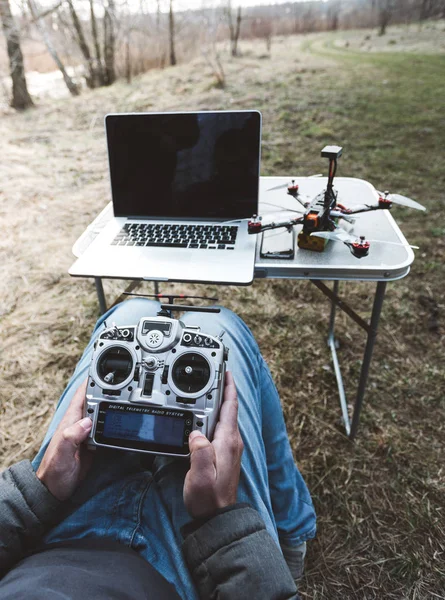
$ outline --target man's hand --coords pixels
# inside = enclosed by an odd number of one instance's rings
[[[227,371],[225,380],[224,399],[212,443],[201,433],[196,431],[191,433],[189,440],[191,466],[186,476],[184,486],[184,503],[190,515],[194,518],[202,518],[210,515],[219,509],[236,503],[238,482],[239,482],[241,458],[244,446],[238,427],[238,402],[235,384],[231,373]]]
[[[62,501],[68,499],[73,493],[78,484],[84,477],[91,464],[93,456],[82,443],[87,439],[92,426],[92,421],[88,417],[82,419],[86,392],[86,380],[77,390],[61,422],[55,432],[38,469],[36,474],[53,496]]]

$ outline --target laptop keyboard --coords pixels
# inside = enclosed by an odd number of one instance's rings
[[[125,225],[114,239],[111,245],[128,246],[148,246],[159,247],[233,250],[235,245],[238,230],[238,226],[216,225],[198,225],[133,223]]]

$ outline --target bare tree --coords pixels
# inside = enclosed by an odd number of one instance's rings
[[[175,44],[175,28],[173,8],[173,0],[170,0],[169,9],[169,37],[170,59],[170,65],[176,65],[177,61],[176,59]]]
[[[127,34],[125,44],[125,70],[126,80],[129,85],[132,80],[132,76],[131,53],[130,48],[131,34],[131,30],[129,27]]]
[[[241,24],[242,19],[241,14],[241,6],[238,6],[236,20],[234,17],[231,4],[231,0],[229,0],[226,9],[226,13],[228,22],[230,38],[231,48],[231,55],[234,57],[238,56],[238,42],[240,34]]]
[[[372,7],[377,10],[377,14],[379,29],[379,35],[385,35],[387,27],[392,17],[395,7],[395,0],[372,0]]]
[[[104,69],[103,69],[101,53],[98,31],[97,22],[94,9],[94,0],[89,0],[90,4],[90,14],[91,26],[93,42],[95,50],[95,62],[96,60],[95,68],[98,75],[100,81],[100,85],[104,85],[105,81]]]
[[[433,16],[440,16],[440,1],[436,0],[420,0],[419,11],[419,21],[423,21]],[[445,10],[445,1],[442,5]]]
[[[88,88],[94,88],[100,86],[100,77],[95,67],[94,60],[91,54],[89,46],[86,40],[81,22],[74,7],[72,0],[67,0],[68,5],[72,20],[75,32],[75,38],[78,45],[85,60],[88,72],[85,78]]]
[[[47,30],[44,20],[41,16],[34,0],[28,0],[28,5],[32,16],[41,35],[47,49],[61,72],[66,85],[70,93],[74,96],[80,95],[80,90],[68,74],[52,42]]]
[[[268,51],[269,55],[271,51],[273,28],[272,19],[264,17],[258,17],[251,20],[250,31],[251,35],[256,38],[261,38],[265,40],[267,53]]]
[[[116,79],[115,62],[115,24],[116,20],[114,0],[108,0],[108,5],[105,9],[104,16],[104,50],[105,72],[105,81],[108,86],[114,83]]]
[[[338,29],[339,19],[341,4],[340,0],[330,0],[327,11],[327,20],[328,24],[327,25],[329,30],[335,31]]]
[[[9,0],[0,0],[0,15],[3,31],[6,39],[12,85],[12,93],[11,106],[18,110],[23,110],[33,106],[33,102],[27,88],[22,51],[21,51],[19,31],[15,23],[10,7]]]
[[[302,16],[301,29],[303,33],[311,32],[316,30],[316,26],[317,16],[315,12],[315,9],[310,3]]]
[[[160,4],[161,6],[160,0],[156,0],[156,32],[159,33],[160,27],[161,9]]]
[[[206,38],[201,51],[205,60],[211,69],[216,81],[216,87],[221,88],[225,88],[226,80],[225,74],[218,50],[217,46],[218,32],[218,21],[216,11],[213,11],[208,19],[204,19],[203,24],[205,27]]]

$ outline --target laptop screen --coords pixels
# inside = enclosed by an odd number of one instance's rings
[[[183,218],[212,220],[246,218],[257,212],[260,160],[261,114],[256,111],[220,112],[113,114],[106,116],[106,126],[114,216]]]

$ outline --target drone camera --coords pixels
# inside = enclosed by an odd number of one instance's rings
[[[321,152],[321,156],[325,158],[331,159],[338,159],[342,154],[342,147],[339,146],[329,145],[323,148]]]

